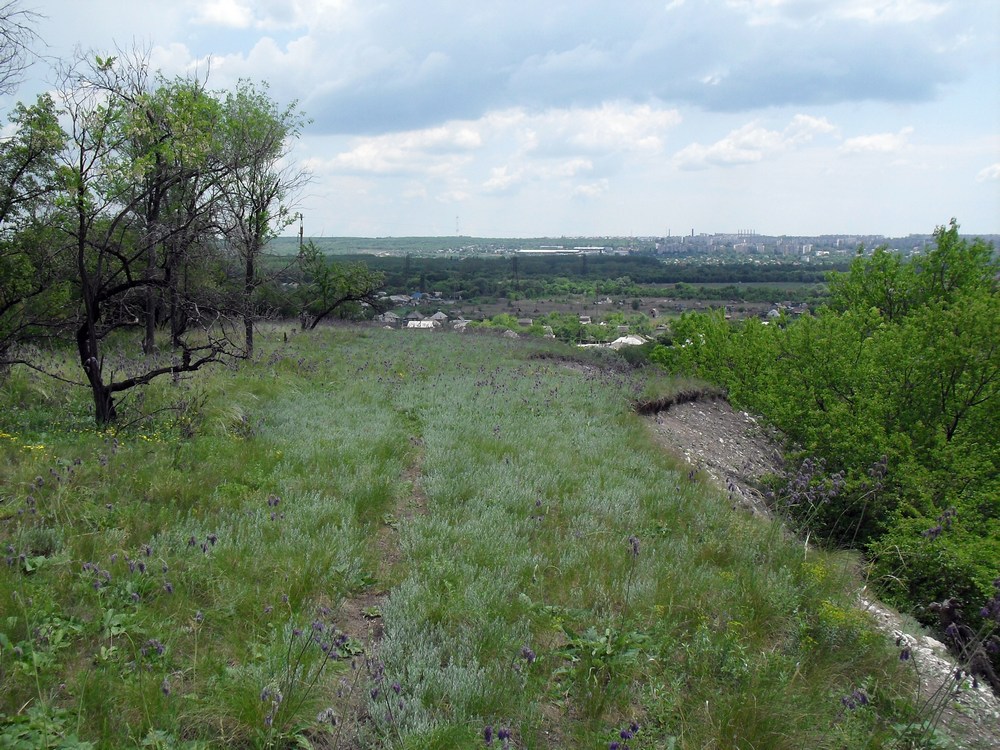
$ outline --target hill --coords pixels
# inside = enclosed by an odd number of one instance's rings
[[[0,746],[15,739],[27,746],[313,747],[887,747],[920,734],[912,671],[854,602],[857,584],[852,558],[805,548],[769,519],[734,511],[726,497],[658,446],[633,408],[636,398],[667,395],[685,385],[549,343],[372,329],[326,329],[298,335],[288,328],[271,330],[256,361],[146,388],[142,402],[123,405],[121,425],[111,432],[92,428],[85,390],[58,388],[30,372],[15,369],[3,383],[0,446],[6,470],[0,539],[8,554],[0,573]]]

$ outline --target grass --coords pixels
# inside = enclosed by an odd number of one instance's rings
[[[629,747],[880,747],[910,692],[896,654],[851,602],[856,583],[847,566],[787,539],[774,525],[733,512],[724,499],[651,444],[632,403],[691,387],[625,371],[552,344],[485,337],[342,329],[294,335],[286,345],[277,329],[264,337],[258,361],[148,388],[141,408],[156,416],[113,434],[90,426],[86,392],[53,386],[24,370],[12,372],[0,391],[0,458],[6,467],[0,507],[0,543],[7,552],[0,579],[0,741],[18,731],[42,747],[76,739],[96,747],[287,747],[310,740],[317,747],[483,747],[485,727],[508,732],[512,748],[607,747],[633,722],[641,727]],[[868,705],[849,711],[840,700],[858,689],[870,698]],[[379,605],[362,619],[350,614],[374,596]]]

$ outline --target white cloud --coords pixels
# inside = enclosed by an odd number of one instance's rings
[[[469,153],[479,148],[482,143],[482,136],[469,124],[451,124],[443,126],[416,131],[357,139],[353,147],[327,160],[314,160],[306,166],[317,172],[348,173],[368,173],[384,175],[424,174],[436,174],[453,171],[469,159]]]
[[[576,126],[577,131],[571,138],[571,143],[589,151],[639,151],[658,154],[662,149],[664,132],[681,122],[679,111],[672,109],[655,109],[648,105],[636,107],[619,104],[604,104],[599,109],[590,111],[571,111],[570,117],[580,116],[580,121]]]
[[[573,158],[557,164],[547,170],[547,175],[556,178],[571,178],[583,173],[590,173],[594,168],[594,164],[590,159],[582,158]]]
[[[254,21],[254,15],[247,3],[240,0],[207,0],[195,6],[197,8],[194,23],[228,27],[239,29],[246,29],[252,26]]]
[[[167,73],[179,73],[197,66],[192,64],[192,54],[185,44],[178,42],[174,42],[167,45],[153,47],[150,52],[150,67],[154,70],[158,70]]]
[[[929,0],[849,0],[834,5],[834,15],[842,18],[859,20],[874,23],[897,23],[902,24],[934,20],[947,10],[948,3]]]
[[[723,138],[707,146],[696,142],[677,152],[673,158],[674,165],[682,169],[705,169],[711,166],[732,166],[759,162],[808,143],[817,136],[835,132],[836,128],[827,119],[798,114],[782,131],[770,130],[760,126],[755,120],[733,131]]]
[[[600,155],[637,152],[655,154],[662,151],[667,131],[680,123],[682,119],[678,110],[646,105],[633,105],[617,102],[588,108],[553,109],[534,115],[524,115],[521,124],[525,150],[532,150],[541,155],[583,154]]]
[[[783,135],[788,145],[796,145],[809,142],[818,135],[828,134],[836,131],[836,127],[825,118],[800,114],[796,114],[789,125],[785,128]]]
[[[631,153],[652,154],[662,151],[666,130],[681,121],[676,110],[665,110],[646,105],[630,107],[623,104],[607,104],[597,108],[560,110],[529,113],[520,108],[491,112],[475,120],[452,121],[437,127],[357,138],[351,148],[324,162],[318,161],[311,165],[318,170],[399,174],[422,172],[446,172],[458,167],[473,153],[488,149],[501,155],[504,166],[495,168],[481,183],[491,191],[506,190],[531,176],[546,178],[568,178],[594,170],[594,158]]]
[[[839,150],[845,154],[872,153],[897,153],[909,145],[909,137],[914,131],[913,127],[907,126],[894,133],[880,133],[854,137],[844,141]]]
[[[524,171],[520,169],[509,169],[507,165],[500,167],[496,167],[491,170],[490,177],[483,184],[483,188],[485,192],[494,194],[499,193],[506,193],[510,192],[524,180]]]
[[[981,182],[1000,181],[1000,162],[991,165],[981,170],[977,175],[977,181]]]
[[[350,11],[351,0],[186,0],[187,12],[193,24],[238,29],[255,29],[259,31],[269,32],[313,26],[323,19],[342,18]]]
[[[590,199],[596,199],[608,192],[610,187],[608,179],[601,179],[593,182],[581,184],[575,187],[572,194],[575,197]]]
[[[933,20],[947,11],[949,2],[938,0],[728,0],[727,5],[745,14],[749,25],[760,26],[782,24],[799,27],[821,24],[830,21],[843,20],[885,24],[906,24]]]

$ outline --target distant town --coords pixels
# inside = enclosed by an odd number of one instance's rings
[[[759,234],[752,230],[729,233],[696,233],[692,230],[689,234],[659,236],[613,237],[480,238],[461,236],[424,237],[384,237],[374,238],[328,237],[308,238],[325,253],[352,255],[358,254],[462,257],[492,255],[655,255],[665,259],[717,261],[776,259],[804,263],[842,260],[854,255],[860,247],[871,253],[876,247],[885,247],[904,256],[920,255],[934,244],[933,234],[912,234],[904,237],[840,234],[811,236]],[[294,253],[302,239],[298,237],[278,237],[274,241],[271,249],[281,255]],[[976,235],[996,245],[1000,244],[1000,235]]]

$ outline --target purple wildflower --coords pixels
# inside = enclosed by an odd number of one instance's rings
[[[639,554],[640,548],[640,543],[639,539],[635,535],[631,535],[628,539],[628,543],[630,547],[630,553],[633,558],[637,558]]]

